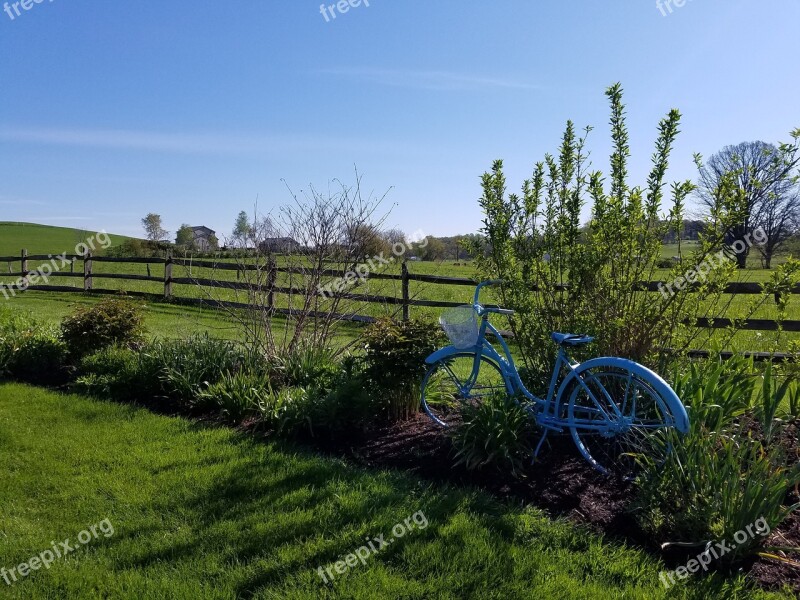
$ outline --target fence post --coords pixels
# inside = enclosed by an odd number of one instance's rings
[[[28,262],[27,258],[28,254],[27,249],[21,249],[21,277],[24,278],[28,275]]]
[[[164,297],[168,299],[172,296],[172,283],[173,261],[172,251],[168,249],[166,252],[164,272]]]
[[[92,270],[93,264],[91,251],[87,251],[84,257],[84,291],[89,291],[93,289]]]
[[[409,274],[407,262],[403,260],[401,273],[402,275],[402,290],[403,312],[403,321],[409,321],[410,317],[409,312],[410,307],[409,300],[410,302],[409,285]]]
[[[274,289],[277,277],[277,266],[274,258],[270,257],[268,261],[268,283],[267,281],[268,289],[267,306],[271,313],[275,309]]]

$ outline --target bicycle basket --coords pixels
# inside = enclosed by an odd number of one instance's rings
[[[473,348],[477,345],[480,331],[476,314],[473,306],[463,306],[446,310],[440,317],[439,322],[442,328],[453,345],[458,349],[469,349]]]

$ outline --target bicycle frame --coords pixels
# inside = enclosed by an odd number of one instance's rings
[[[468,382],[471,386],[477,379],[480,366],[481,358],[485,356],[497,364],[505,381],[508,393],[512,395],[521,394],[536,406],[539,414],[537,418],[542,426],[560,430],[567,423],[559,417],[555,400],[559,376],[564,370],[568,373],[574,371],[579,365],[570,359],[563,347],[559,348],[546,397],[542,398],[530,392],[523,383],[520,377],[509,347],[497,329],[488,320],[488,313],[484,312],[481,318],[479,337],[480,342],[475,349],[475,362]],[[497,339],[503,351],[502,356],[486,338],[487,331]]]
[[[438,350],[426,358],[426,363],[431,365],[423,381],[422,400],[426,413],[439,425],[450,426],[428,404],[427,387],[432,378],[444,367],[456,389],[450,400],[468,399],[480,376],[483,359],[499,372],[507,394],[515,397],[541,428],[541,437],[533,453],[534,458],[538,455],[549,433],[569,430],[579,451],[588,462],[602,472],[608,473],[608,465],[600,463],[595,455],[593,441],[587,447],[587,440],[612,440],[620,436],[623,441],[631,431],[635,442],[649,429],[654,431],[669,428],[684,434],[689,431],[689,420],[685,407],[667,382],[648,368],[628,359],[608,356],[592,358],[579,363],[569,357],[567,347],[590,342],[589,336],[552,335],[558,349],[546,396],[542,398],[530,392],[522,381],[508,345],[498,330],[489,323],[489,314],[514,315],[513,311],[493,306],[485,307],[479,303],[480,291],[484,286],[503,283],[499,281],[485,281],[476,287],[472,310],[481,318],[474,346],[451,345]],[[465,382],[451,370],[452,361],[458,359],[473,359],[469,375]],[[604,457],[615,462],[632,455],[626,450],[618,455]],[[486,337],[491,333],[500,344],[500,351]],[[479,389],[500,387],[498,381],[489,386],[481,385]],[[462,374],[469,368],[469,362],[457,370]],[[441,320],[446,332],[448,322]],[[643,408],[641,413],[637,414],[640,403]],[[613,384],[609,389],[607,380]]]
[[[546,397],[542,398],[530,392],[521,380],[509,347],[500,333],[488,320],[489,314],[493,312],[513,314],[513,312],[485,308],[479,302],[480,291],[483,287],[499,283],[493,280],[480,283],[476,288],[472,307],[481,318],[478,342],[474,350],[475,356],[472,371],[465,387],[471,387],[478,380],[481,358],[485,356],[497,364],[503,377],[509,395],[522,394],[535,408],[535,416],[538,424],[546,430],[561,432],[567,427],[579,426],[585,429],[606,430],[606,426],[603,421],[574,420],[562,418],[559,409],[559,402],[562,389],[557,389],[560,374],[566,373],[562,384],[580,367],[580,363],[572,361],[563,346],[559,346]],[[581,376],[576,375],[575,380],[588,394],[601,412],[606,412],[610,407],[618,420],[623,414],[609,397],[602,407]],[[498,340],[503,352],[502,356],[486,338],[487,332],[491,333]]]

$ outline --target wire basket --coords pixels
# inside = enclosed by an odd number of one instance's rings
[[[478,342],[480,330],[476,314],[473,306],[462,306],[446,310],[439,318],[439,322],[444,331],[451,342],[457,349],[470,349],[475,347]]]

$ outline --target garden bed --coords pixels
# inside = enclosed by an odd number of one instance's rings
[[[345,458],[357,464],[374,468],[391,468],[410,471],[425,479],[438,482],[444,481],[460,486],[476,486],[502,499],[543,509],[553,516],[564,517],[610,537],[630,542],[660,556],[671,570],[699,554],[697,548],[663,551],[638,525],[628,507],[633,499],[634,488],[630,483],[605,476],[592,469],[578,453],[569,435],[551,436],[548,447],[543,449],[537,462],[527,468],[523,478],[516,479],[507,474],[491,470],[471,471],[453,464],[450,442],[446,435],[424,415],[420,414],[408,421],[366,431],[361,435],[342,441],[307,438],[303,441],[319,452]],[[800,570],[772,560],[761,558],[738,565],[737,569],[748,574],[764,589],[779,590],[786,584],[796,593],[800,593]],[[800,547],[800,514],[795,513],[777,530],[772,532],[767,545],[786,547]],[[782,444],[798,448],[797,436],[790,438],[784,435]],[[794,504],[800,500],[796,490],[786,504]]]

